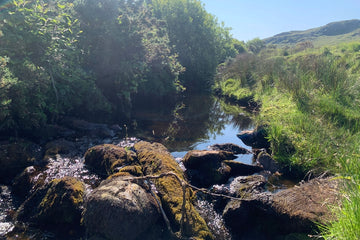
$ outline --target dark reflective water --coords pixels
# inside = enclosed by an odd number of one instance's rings
[[[247,130],[253,128],[253,124],[251,118],[251,114],[238,106],[234,106],[226,103],[212,96],[206,95],[192,95],[184,98],[175,105],[172,110],[161,106],[166,103],[154,104],[150,107],[146,105],[138,106],[133,113],[133,119],[131,125],[127,126],[129,129],[129,133],[143,139],[160,142],[164,144],[172,153],[174,157],[183,157],[187,151],[195,149],[202,150],[216,143],[233,143],[248,148],[235,135],[243,130]],[[251,155],[240,156],[240,161],[247,163],[251,163]]]

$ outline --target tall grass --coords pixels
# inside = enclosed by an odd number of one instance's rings
[[[290,51],[284,56],[283,51],[269,49],[251,57],[241,58],[230,63],[228,67],[223,68],[219,85],[228,82],[226,76],[231,76],[232,88],[227,88],[227,93],[250,91],[256,100],[261,103],[261,111],[257,118],[258,123],[268,126],[267,131],[273,156],[277,161],[288,168],[291,174],[302,176],[310,171],[315,174],[320,174],[325,171],[329,171],[333,174],[341,177],[345,181],[342,194],[343,201],[341,206],[332,206],[337,220],[330,223],[322,228],[324,239],[360,239],[360,43],[353,43],[320,49],[307,49],[303,51]],[[251,82],[247,85],[244,71],[251,77]],[[241,78],[241,83],[234,83],[236,78]],[[240,62],[247,59],[251,59],[251,63]]]

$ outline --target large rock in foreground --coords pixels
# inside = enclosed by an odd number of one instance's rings
[[[193,191],[188,188],[186,189],[185,218],[182,226],[181,227],[183,196],[182,185],[175,177],[171,175],[154,180],[154,182],[164,210],[172,226],[173,231],[180,232],[183,238],[190,239],[202,239],[209,240],[214,238],[212,234],[207,226],[205,221],[196,210],[191,199],[193,198]],[[177,175],[177,177],[182,181],[186,181],[183,172],[175,160],[163,145],[157,143],[139,142],[134,147],[137,153],[138,160],[142,168],[144,175],[156,175],[165,174],[171,172]]]
[[[86,209],[84,214],[83,221],[89,235],[111,240],[126,239],[128,240],[135,239],[150,228],[159,218],[161,216],[154,197],[148,192],[138,185],[127,181],[123,181],[121,177],[116,177],[105,181],[88,196],[85,206]]]
[[[279,235],[284,235],[292,233],[314,233],[317,229],[317,223],[325,223],[333,217],[328,207],[339,204],[338,187],[338,181],[328,178],[326,179],[315,179],[295,187],[274,194],[266,193],[261,193],[242,200],[232,200],[226,207],[223,214],[226,224],[232,229],[234,233],[241,237],[251,236],[252,235],[259,239],[266,239],[273,238]]]
[[[41,226],[45,225],[63,232],[62,227],[75,228],[80,226],[80,221],[85,188],[84,184],[80,181],[72,177],[65,177],[60,179],[56,179],[50,182],[50,183],[34,192],[22,205],[19,209],[16,216],[17,220],[31,222]]]

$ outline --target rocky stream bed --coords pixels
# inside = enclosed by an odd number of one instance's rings
[[[123,139],[118,137],[119,127],[91,123],[74,119],[65,126],[49,126],[47,133],[52,133],[51,141],[38,144],[25,140],[2,141],[0,147],[0,239],[7,239],[150,239],[306,239],[308,235],[316,235],[317,223],[323,223],[332,218],[328,205],[338,204],[339,196],[338,189],[339,181],[329,177],[323,177],[301,182],[292,187],[284,188],[281,181],[282,169],[268,154],[266,142],[261,129],[244,132],[238,136],[245,143],[254,147],[250,150],[234,144],[215,144],[207,150],[191,150],[181,159],[175,159],[163,144],[152,142],[141,141],[135,138],[127,138]],[[245,164],[235,160],[240,154],[254,154],[254,164]]]

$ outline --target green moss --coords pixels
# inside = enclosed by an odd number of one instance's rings
[[[141,166],[137,165],[134,165],[130,166],[126,166],[120,169],[119,172],[116,173],[109,176],[108,179],[109,179],[120,176],[137,176],[135,177],[143,176],[143,175],[142,171]]]
[[[102,144],[104,145],[99,145],[91,148],[86,151],[85,156],[85,163],[91,167],[95,171],[101,174],[110,175],[118,171],[118,169],[125,165],[131,164],[135,162],[132,154],[121,147],[115,145],[109,144]]]
[[[65,177],[61,179],[56,179],[52,181],[49,185],[45,194],[42,198],[40,203],[37,205],[38,213],[36,217],[39,222],[47,222],[55,224],[57,223],[66,224],[80,224],[80,208],[83,203],[84,199],[85,192],[85,188],[84,184],[80,181],[72,177]]]
[[[139,162],[141,165],[145,175],[157,175],[163,173],[173,172],[181,179],[185,181],[185,178],[183,172],[175,160],[163,145],[157,143],[139,142],[134,146],[137,153]],[[180,231],[180,226],[182,210],[183,196],[182,188],[180,184],[174,176],[167,176],[154,181],[163,207],[173,227],[176,231]],[[188,189],[186,191],[186,216],[183,227],[184,232],[183,233],[184,237],[191,237],[195,239],[214,239],[204,220],[195,209],[191,200],[193,196],[192,190]]]

